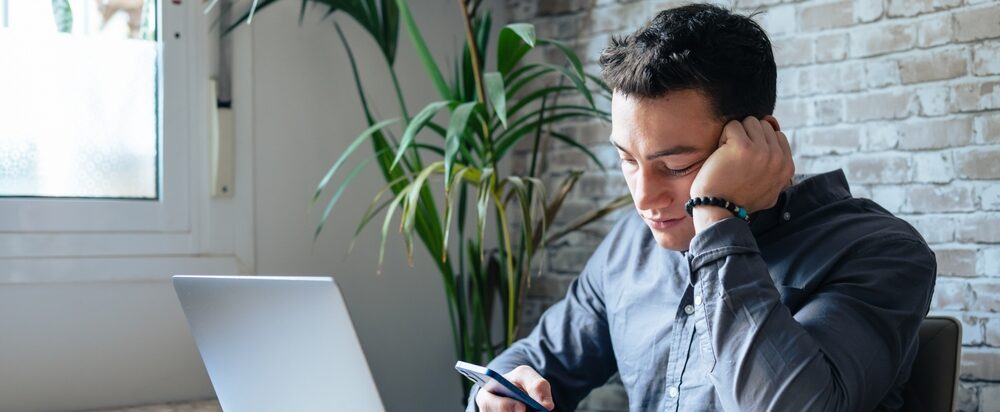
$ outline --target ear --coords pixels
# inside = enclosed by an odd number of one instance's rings
[[[780,131],[780,125],[778,121],[774,116],[770,115],[767,115],[762,118],[762,120],[767,122],[771,124],[771,125],[775,131]]]

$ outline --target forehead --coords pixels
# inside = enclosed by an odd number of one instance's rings
[[[666,149],[670,146],[683,145],[706,149],[716,147],[724,122],[715,115],[710,101],[704,94],[696,90],[682,90],[668,93],[658,98],[643,98],[631,97],[615,92],[612,98],[612,140],[630,151],[637,150],[632,154],[645,153]]]

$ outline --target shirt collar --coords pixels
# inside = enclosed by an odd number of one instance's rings
[[[793,185],[785,189],[780,195],[774,207],[754,213],[751,217],[750,228],[756,238],[779,225],[789,223],[811,211],[828,204],[851,197],[850,189],[843,171],[839,169],[834,171],[812,175],[796,175],[793,181]]]

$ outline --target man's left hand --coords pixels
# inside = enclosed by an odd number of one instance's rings
[[[721,197],[752,212],[767,209],[774,206],[782,190],[788,186],[794,173],[794,165],[788,141],[774,117],[768,115],[762,120],[749,116],[741,122],[734,120],[726,124],[719,142],[719,148],[704,162],[690,189],[690,197],[709,196]],[[728,211],[714,207],[696,207],[695,212],[695,228],[698,233],[708,225],[731,215]]]

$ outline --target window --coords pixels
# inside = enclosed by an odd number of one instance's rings
[[[0,196],[33,197],[125,198],[154,200],[158,198],[158,88],[157,5],[155,0],[92,1],[88,0],[0,0],[3,27],[0,31],[0,45],[5,63],[0,68],[0,109],[5,118],[0,124]]]

